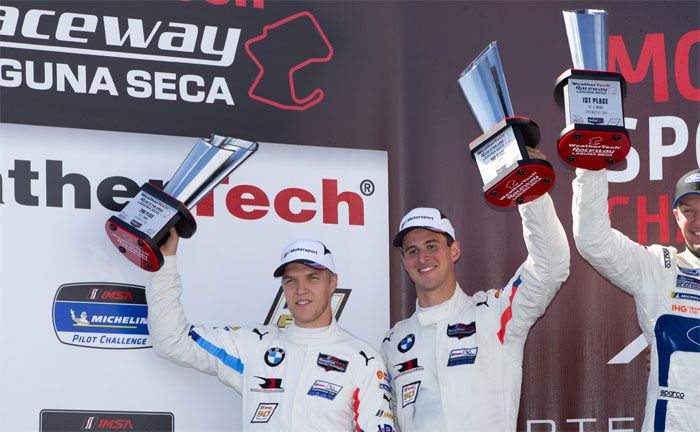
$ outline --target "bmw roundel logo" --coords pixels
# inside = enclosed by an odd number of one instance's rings
[[[415,340],[415,338],[414,334],[409,334],[400,341],[398,345],[398,350],[402,353],[404,353],[410,350],[414,344]]]
[[[274,347],[266,351],[264,358],[265,363],[269,366],[274,367],[278,366],[285,358],[285,352],[282,348]]]

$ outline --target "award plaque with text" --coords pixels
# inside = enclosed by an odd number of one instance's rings
[[[145,183],[134,198],[116,215],[109,218],[105,225],[107,235],[118,251],[134,264],[147,271],[156,271],[163,265],[163,257],[159,247],[167,240],[170,228],[174,227],[180,237],[190,238],[196,232],[196,222],[190,210],[216,186],[258,149],[258,143],[227,137],[214,135],[209,139],[199,139],[170,181],[162,189],[150,183]]]
[[[531,119],[514,116],[496,41],[492,42],[464,71],[458,80],[459,85],[475,118],[484,133],[469,144],[471,155],[476,162],[484,184],[483,188],[485,197],[491,204],[503,207],[519,205],[533,200],[547,192],[554,184],[555,174],[550,163],[544,160],[529,157],[527,147],[536,147],[540,137],[539,128]]]
[[[603,10],[582,9],[563,12],[571,55],[574,67],[561,74],[556,80],[554,96],[558,104],[564,108],[567,126],[560,134],[558,142],[558,152],[565,162],[575,167],[596,170],[611,167],[624,160],[631,147],[628,130],[624,127],[623,99],[626,91],[625,81],[621,73],[607,71],[607,47],[608,41],[607,12]]]

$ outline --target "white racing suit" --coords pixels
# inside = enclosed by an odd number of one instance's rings
[[[366,343],[350,335],[333,321],[330,326],[322,329],[303,329],[292,325],[284,330],[275,326],[233,327],[216,327],[194,326],[187,322],[180,300],[182,285],[176,269],[174,257],[165,257],[165,264],[153,277],[151,285],[146,291],[148,307],[148,325],[154,348],[158,354],[172,361],[218,377],[223,383],[232,387],[242,396],[242,426],[234,430],[257,431],[340,431],[393,432],[393,418],[389,402],[391,393],[384,363],[378,353]]]
[[[446,302],[430,308],[420,308],[409,318],[396,324],[386,335],[381,350],[392,378],[395,405],[394,410],[401,432],[515,431],[521,390],[523,350],[528,332],[537,319],[542,315],[569,273],[569,248],[563,227],[557,217],[550,196],[546,195],[519,207],[523,222],[523,232],[529,255],[505,287],[467,296],[457,284],[454,295]]]
[[[599,272],[614,284],[634,297],[639,323],[645,337],[652,346],[651,367],[647,388],[647,400],[642,431],[700,431],[700,259],[689,251],[678,254],[674,248],[654,245],[645,248],[611,227],[608,212],[607,170],[591,171],[576,169],[577,176],[573,183],[573,212],[574,234],[577,248],[583,257]]]

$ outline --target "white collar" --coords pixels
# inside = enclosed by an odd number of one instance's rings
[[[293,322],[286,328],[286,334],[293,340],[298,343],[305,344],[311,344],[315,342],[319,342],[330,341],[330,338],[336,333],[337,323],[334,316],[332,318],[331,324],[327,326],[318,328],[304,328],[296,326]]]
[[[429,307],[421,307],[416,299],[416,314],[421,326],[425,326],[437,323],[448,318],[451,314],[458,302],[459,302],[467,297],[457,282],[456,288],[451,298],[437,305]]]

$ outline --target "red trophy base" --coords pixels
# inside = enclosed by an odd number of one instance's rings
[[[111,216],[105,224],[105,230],[110,240],[125,257],[134,264],[146,271],[154,272],[160,269],[164,261],[160,248],[169,236],[168,232],[171,227],[175,227],[180,237],[187,238],[191,237],[196,230],[196,223],[188,208],[183,204],[162,190],[146,182],[141,188],[139,194],[144,193],[149,197],[151,202],[157,202],[161,207],[170,211],[166,219],[160,221],[156,233],[149,235],[141,230],[145,225],[140,224],[134,216],[144,214],[144,209],[136,204],[132,207],[130,202],[118,216]],[[137,195],[133,201],[142,195]]]
[[[551,165],[546,161],[537,159],[519,160],[518,165],[505,176],[494,184],[489,184],[484,187],[484,195],[487,201],[496,206],[503,207],[515,206],[529,202],[548,192],[555,182],[555,174]]]
[[[573,167],[591,170],[598,170],[611,167],[616,165],[625,159],[631,147],[629,133],[624,126],[598,124],[591,121],[587,123],[570,122],[560,134],[558,144],[558,153],[565,162]],[[617,82],[620,86],[620,95],[611,92],[611,97],[619,97],[621,105],[626,93],[626,83],[622,74],[616,72],[569,69],[560,75],[555,82],[554,98],[559,106],[564,108],[566,103],[565,92],[570,79],[585,80],[602,83]],[[570,96],[569,107],[574,106]],[[602,117],[599,121],[604,121]],[[567,95],[571,94],[570,90]]]
[[[613,167],[625,159],[631,148],[631,144],[628,131],[624,127],[608,126],[598,126],[579,124],[571,124],[561,132],[558,143],[558,153],[565,162],[573,167],[591,170],[598,170]]]

